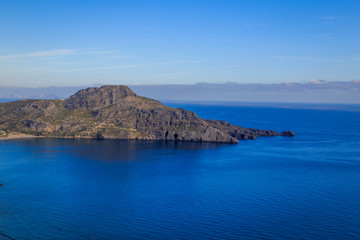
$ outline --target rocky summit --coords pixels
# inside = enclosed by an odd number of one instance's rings
[[[37,136],[107,139],[130,139],[153,140],[185,141],[235,143],[240,139],[254,139],[260,136],[295,136],[291,130],[280,133],[270,130],[263,130],[248,128],[232,125],[226,121],[206,120],[199,117],[193,112],[178,108],[167,107],[158,101],[140,96],[136,94],[126,86],[118,85],[108,85],[97,88],[88,88],[79,91],[65,100],[23,100],[5,103],[0,103],[0,133],[2,138],[19,133]]]

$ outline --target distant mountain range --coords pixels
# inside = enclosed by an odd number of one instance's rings
[[[275,83],[269,84],[253,83],[245,84],[229,82],[216,84],[212,83],[179,84],[129,85],[132,89],[143,96],[159,100],[180,101],[218,101],[259,102],[292,102],[315,103],[360,103],[360,81],[340,82],[342,81],[330,82],[320,80],[318,81],[311,81],[303,83]],[[80,89],[84,88],[84,86],[76,87],[40,87],[36,88],[16,87],[0,87],[0,98],[11,98],[20,99],[24,98],[41,99],[64,99]]]

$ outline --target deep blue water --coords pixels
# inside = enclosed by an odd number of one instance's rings
[[[0,231],[16,239],[360,239],[360,112],[230,106],[205,106],[177,104],[171,106],[180,106],[194,111],[201,117],[224,120],[247,127],[280,130],[293,130],[297,137],[273,137],[242,141],[235,145],[207,143],[185,143],[132,141],[49,139],[8,140],[0,142],[0,183],[4,185],[0,190]]]

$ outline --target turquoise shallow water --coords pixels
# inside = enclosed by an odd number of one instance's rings
[[[4,185],[0,190],[0,231],[16,239],[360,239],[360,113],[347,111],[311,110],[229,106],[209,106],[170,104],[195,111],[200,117],[224,120],[247,127],[280,130],[294,130],[295,138],[275,137],[244,141],[234,145],[207,143],[182,143],[133,141],[45,139],[9,140],[0,142],[0,183]]]

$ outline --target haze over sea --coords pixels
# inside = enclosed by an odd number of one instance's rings
[[[352,111],[292,109],[254,106],[195,105],[171,102],[170,106],[183,108],[194,111],[201,117],[211,119],[223,119],[240,126],[278,130],[293,130],[297,136],[292,138],[282,137],[259,138],[255,140],[241,141],[237,144],[175,142],[53,139],[29,139],[0,141],[0,183],[4,185],[0,190],[0,231],[16,239],[356,239],[360,238],[360,125],[360,112]]]

